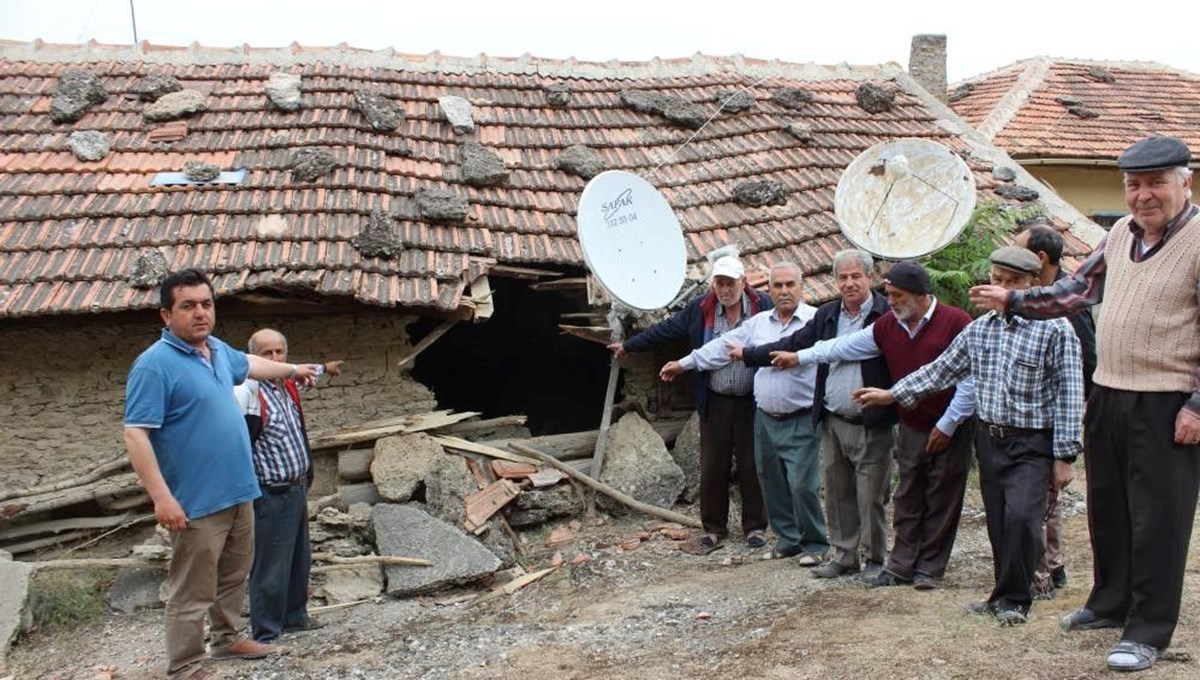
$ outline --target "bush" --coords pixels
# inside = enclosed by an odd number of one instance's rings
[[[930,274],[934,294],[939,300],[961,308],[978,317],[979,312],[969,303],[969,290],[972,286],[988,282],[990,252],[996,249],[1006,235],[1010,234],[1018,224],[1045,213],[1045,209],[1040,203],[1027,206],[1013,205],[994,200],[979,204],[959,236],[945,248],[925,258],[922,262]]]
[[[70,570],[53,570],[35,574],[31,582],[29,598],[31,615],[34,629],[43,629],[74,626],[96,619],[106,611],[106,593],[113,580],[112,574],[101,570],[78,571]]]

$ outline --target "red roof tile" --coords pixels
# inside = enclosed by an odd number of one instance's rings
[[[157,248],[172,267],[201,266],[209,270],[219,291],[227,295],[262,287],[300,288],[375,305],[455,309],[467,283],[493,263],[585,267],[573,217],[585,180],[557,169],[557,157],[568,145],[588,144],[610,168],[636,171],[662,190],[682,221],[691,262],[717,247],[736,242],[752,267],[793,259],[806,269],[806,292],[813,301],[836,295],[828,273],[830,254],[848,244],[838,231],[832,210],[834,188],[843,168],[861,151],[888,138],[925,137],[967,153],[969,148],[896,67],[827,67],[717,58],[598,64],[533,58],[468,60],[347,50],[252,50],[255,64],[246,64],[248,51],[142,46],[144,61],[131,61],[104,46],[58,47],[0,42],[0,317],[113,311],[154,306],[155,292],[129,287],[129,277],[139,257]],[[756,99],[753,109],[716,116],[700,131],[678,128],[657,115],[633,111],[622,103],[622,90],[671,93],[713,112],[720,93],[744,88]],[[207,110],[183,121],[146,123],[131,88],[146,74],[173,74],[185,87],[207,93]],[[54,125],[47,113],[56,78],[69,67],[94,70],[111,96],[72,125]],[[458,144],[477,140],[504,158],[510,177],[505,187],[477,188],[463,184]],[[177,172],[192,158],[248,171],[241,185],[150,187],[157,172]],[[390,212],[404,251],[392,261],[363,256],[350,242],[377,207]],[[422,220],[414,198],[419,190],[448,187],[471,202],[462,224],[434,224]],[[355,106],[354,91],[384,92],[407,115],[392,134],[372,129]],[[745,208],[732,201],[733,187],[747,179],[776,179],[793,192],[784,206]],[[267,109],[263,86],[274,69],[301,74],[303,109],[291,113]],[[333,172],[312,182],[293,182],[288,165],[295,148],[324,147],[336,158]],[[893,81],[902,88],[893,110],[872,116],[857,106],[854,91],[863,80]],[[67,140],[73,130],[100,130],[109,134],[112,152],[102,162],[77,162]],[[460,95],[473,104],[476,132],[457,136],[441,114],[437,98]],[[814,100],[798,111],[770,100],[779,86],[808,89]],[[551,83],[571,86],[571,101],[566,108],[551,108],[542,89]],[[814,138],[805,145],[787,133],[790,123],[810,124]],[[989,162],[971,160],[981,186],[990,187]]]
[[[1052,59],[1041,57],[1023,61],[950,87],[952,108],[1015,159],[1054,159],[1114,162],[1119,154],[1134,141],[1149,135],[1167,135],[1182,138],[1193,148],[1200,148],[1200,75],[1152,63],[1126,63]],[[1098,115],[1083,118],[1068,110],[1075,103]]]

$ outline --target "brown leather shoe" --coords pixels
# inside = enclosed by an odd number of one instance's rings
[[[248,637],[243,637],[231,645],[220,648],[216,648],[211,651],[212,658],[220,660],[231,659],[260,659],[272,655],[280,653],[281,647],[274,645],[260,643]]]

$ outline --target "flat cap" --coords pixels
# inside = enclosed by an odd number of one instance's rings
[[[932,290],[930,276],[923,266],[914,260],[904,260],[893,265],[884,278],[886,283],[907,291],[920,294],[929,294]]]
[[[1118,168],[1126,172],[1150,172],[1174,167],[1187,166],[1191,158],[1190,150],[1182,140],[1173,137],[1157,136],[1150,136],[1136,142],[1119,155],[1117,162]]]
[[[1002,247],[993,251],[990,256],[990,262],[995,265],[1021,273],[1036,274],[1041,271],[1041,263],[1037,255],[1025,248],[1013,245]]]

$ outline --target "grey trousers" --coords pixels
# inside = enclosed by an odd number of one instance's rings
[[[858,567],[860,551],[868,561],[883,564],[887,553],[886,514],[884,504],[885,493],[890,478],[892,450],[896,442],[892,426],[869,428],[843,420],[826,412],[823,419],[822,434],[822,472],[829,541],[836,551],[834,559],[846,567]]]
[[[820,501],[820,482],[819,439],[813,427],[811,412],[784,420],[776,420],[759,409],[755,417],[755,456],[770,524],[777,538],[776,550],[793,553],[802,552],[820,555],[828,550],[825,520]]]

